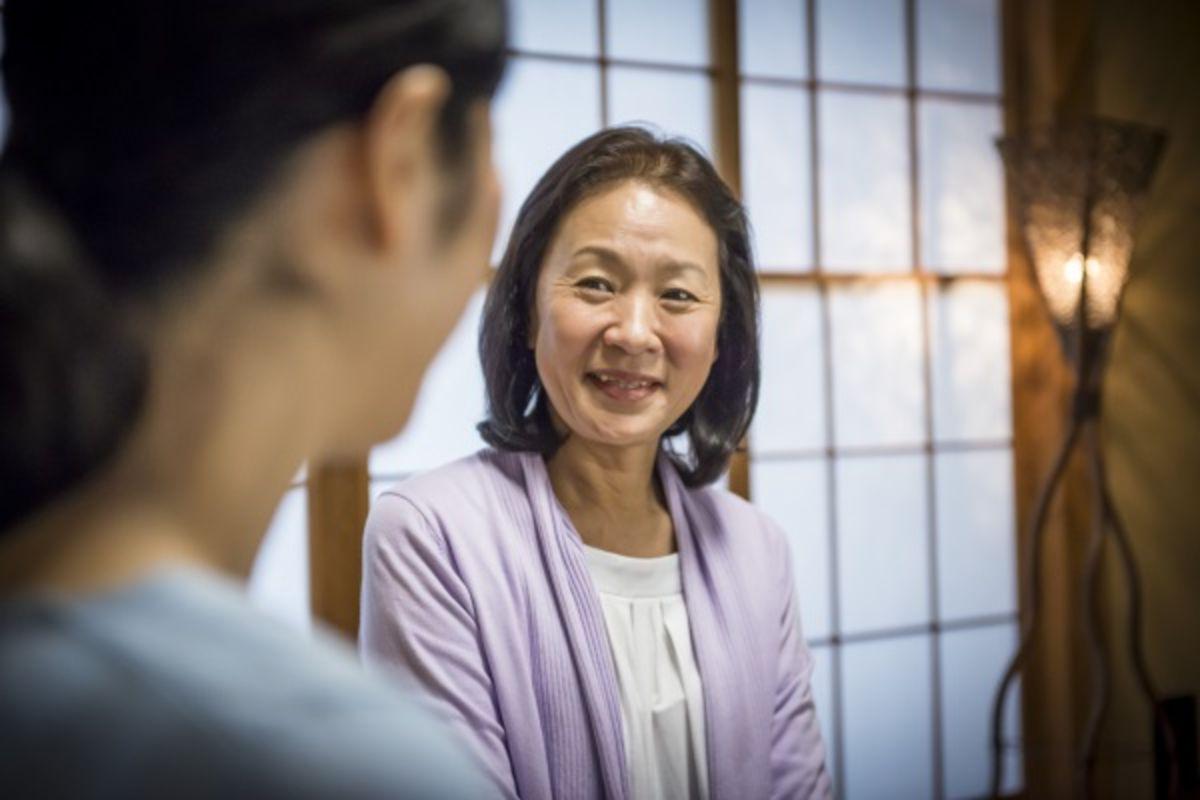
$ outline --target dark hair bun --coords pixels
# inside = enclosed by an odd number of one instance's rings
[[[0,377],[0,531],[7,530],[51,497],[75,483],[109,458],[136,418],[146,384],[146,357],[123,325],[112,300],[86,269],[65,228],[8,167],[0,169]]]

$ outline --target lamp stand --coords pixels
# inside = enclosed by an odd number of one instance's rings
[[[1003,711],[1008,691],[1019,672],[1023,669],[1039,628],[1042,597],[1042,556],[1050,507],[1060,485],[1073,451],[1085,440],[1092,487],[1092,527],[1087,545],[1083,579],[1082,626],[1088,643],[1092,689],[1089,713],[1076,763],[1084,797],[1092,797],[1099,730],[1110,700],[1109,665],[1098,620],[1100,595],[1098,577],[1105,537],[1112,536],[1129,591],[1127,623],[1133,665],[1140,690],[1151,707],[1163,738],[1171,765],[1169,797],[1177,793],[1178,775],[1173,735],[1161,707],[1146,665],[1142,644],[1141,588],[1127,529],[1121,519],[1108,486],[1106,465],[1099,439],[1100,385],[1108,342],[1108,331],[1084,327],[1077,329],[1075,356],[1077,371],[1071,414],[1063,440],[1037,497],[1026,547],[1023,591],[1025,604],[1020,642],[995,693],[991,711],[991,798],[1000,798],[1004,770]]]

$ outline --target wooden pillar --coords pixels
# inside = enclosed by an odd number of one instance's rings
[[[1082,792],[1075,764],[1090,699],[1085,645],[1080,628],[1084,546],[1090,527],[1090,485],[1086,465],[1077,453],[1067,470],[1046,524],[1040,634],[1035,640],[1022,677],[1022,719],[1020,748],[1024,759],[1027,798],[1070,798]],[[1008,208],[1009,298],[1013,390],[1014,480],[1022,586],[1028,577],[1027,555],[1033,508],[1066,429],[1074,379],[1043,305],[1020,235],[1010,190]],[[1088,50],[1091,0],[1002,0],[1005,132],[1012,134],[1086,112],[1091,106],[1091,76]],[[1021,620],[1029,613],[1025,596],[1021,596]]]
[[[314,616],[344,634],[353,641],[357,638],[360,596],[362,535],[369,504],[369,478],[366,458],[361,461],[342,465],[317,467],[309,474],[308,491],[310,598],[311,609]]]
[[[717,169],[727,184],[740,196],[741,191],[740,126],[740,100],[738,68],[737,0],[711,0],[709,13],[712,59],[714,74],[714,99],[713,108],[714,156]]]
[[[713,98],[714,160],[719,173],[737,196],[741,197],[740,86],[738,71],[738,27],[737,0],[709,0],[710,43],[714,75]],[[749,466],[745,440],[730,462],[729,481],[730,490],[743,497],[749,497]]]

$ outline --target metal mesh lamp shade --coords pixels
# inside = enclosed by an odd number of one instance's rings
[[[1076,372],[1074,402],[1064,439],[1036,500],[1023,559],[1021,641],[996,690],[991,711],[992,797],[999,796],[1002,779],[1004,742],[1002,716],[1006,696],[1026,660],[1039,628],[1043,548],[1049,509],[1073,449],[1082,444],[1090,466],[1093,503],[1092,520],[1081,581],[1086,599],[1082,604],[1080,626],[1087,642],[1091,690],[1089,712],[1076,758],[1079,791],[1086,797],[1092,793],[1099,730],[1109,702],[1109,665],[1098,627],[1098,573],[1105,537],[1111,534],[1128,587],[1128,627],[1133,666],[1140,689],[1157,719],[1172,764],[1170,784],[1176,780],[1173,738],[1165,725],[1141,647],[1139,579],[1129,538],[1107,485],[1104,455],[1099,441],[1100,387],[1107,341],[1119,314],[1122,294],[1127,281],[1137,211],[1147,191],[1166,142],[1164,133],[1134,124],[1094,118],[1007,139],[998,142],[1013,193],[1019,225],[1044,303]]]
[[[1073,358],[1070,333],[1108,332],[1113,326],[1127,277],[1137,210],[1150,184],[1166,139],[1160,131],[1133,124],[1094,118],[1029,134],[1001,139],[998,143],[1015,197],[1019,223],[1046,307]]]

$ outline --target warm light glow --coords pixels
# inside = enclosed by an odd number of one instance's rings
[[[1083,267],[1084,260],[1081,253],[1075,253],[1063,266],[1064,276],[1069,283],[1076,285],[1081,284],[1084,272]],[[1099,260],[1090,256],[1087,260],[1087,273],[1089,281],[1098,280],[1102,269]]]
[[[1133,235],[1138,209],[1147,192],[1166,141],[1164,132],[1142,126],[1103,118],[1089,117],[1046,128],[1028,130],[998,142],[1010,180],[1025,242],[1047,308],[1062,333],[1077,329],[1105,333],[1115,324],[1133,253]]]
[[[1096,256],[1089,256],[1086,260],[1086,289],[1084,285],[1085,260],[1081,252],[1077,252],[1064,260],[1051,261],[1039,270],[1039,279],[1052,313],[1059,322],[1068,325],[1073,324],[1077,317],[1081,296],[1085,291],[1088,298],[1088,323],[1093,326],[1107,326],[1115,319],[1117,301],[1125,277],[1124,270],[1112,268],[1108,261]]]

